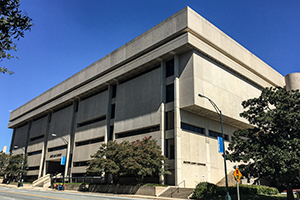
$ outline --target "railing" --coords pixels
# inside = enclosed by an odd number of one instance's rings
[[[65,178],[65,182],[74,183],[104,183],[105,180],[104,177],[98,176],[88,176],[76,177],[66,176]],[[52,183],[61,182],[62,182],[63,178],[63,176],[54,176],[56,177],[52,177],[51,180]]]
[[[171,191],[170,197],[172,198],[172,196],[177,190],[177,193],[179,193],[179,189],[181,184],[184,183],[184,189],[185,187],[185,180],[181,181],[174,189],[174,190]]]

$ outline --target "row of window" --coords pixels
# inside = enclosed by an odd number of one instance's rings
[[[106,116],[105,115],[94,119],[89,120],[85,122],[78,123],[77,126],[78,128],[81,127],[89,125],[95,123],[106,120]]]
[[[27,154],[28,156],[37,155],[42,153],[42,150],[40,150],[38,151],[30,152]]]
[[[209,136],[216,138],[218,137],[222,137],[222,134],[217,132],[211,131],[209,131]],[[224,135],[224,139],[228,141],[229,141],[229,136],[225,134]]]
[[[31,143],[33,141],[35,141],[41,139],[45,138],[44,137],[44,135],[40,135],[35,137],[30,138]]]
[[[80,162],[73,162],[73,167],[77,167],[86,166],[88,165],[88,161],[82,161]]]
[[[184,164],[199,165],[202,166],[206,166],[206,164],[205,163],[201,163],[188,161],[183,161]]]
[[[64,145],[62,146],[50,148],[48,148],[48,152],[50,152],[62,150],[67,148],[67,145]]]
[[[116,133],[115,138],[116,136],[116,139],[120,138],[133,136],[142,134],[149,133],[153,132],[158,131],[160,130],[160,126],[158,125],[150,127],[149,127],[137,130],[131,131],[120,133]]]
[[[192,132],[201,134],[205,134],[204,129],[205,128],[202,128],[191,125],[181,122],[181,129],[183,130]]]
[[[120,133],[116,133],[116,139],[121,138],[133,136],[158,131],[160,130],[159,124],[155,126],[149,127],[137,130]],[[182,130],[196,133],[205,135],[204,128],[203,128],[188,124],[182,122],[181,124],[181,128]],[[102,142],[104,142],[104,137],[100,137],[98,138],[94,138],[90,140],[83,141],[77,142],[75,144],[76,148],[77,146],[81,146]],[[209,136],[215,138],[219,137],[223,137],[221,133],[215,132],[210,130],[209,132]],[[48,149],[48,152],[56,151],[68,148],[65,144],[64,146],[55,147],[51,148]],[[30,152],[29,151],[28,156],[40,154],[42,153],[41,149],[40,151]],[[224,133],[224,137],[227,141],[229,140],[229,136],[225,134]],[[113,126],[111,126],[110,129],[110,135],[112,135],[113,131]],[[166,126],[170,129],[171,127]]]
[[[32,167],[28,167],[29,172],[31,170],[39,170],[39,166],[30,166]]]
[[[193,132],[198,134],[202,134],[205,135],[204,128],[198,127],[193,125],[187,124],[182,122],[181,125],[181,129],[185,131]],[[216,138],[218,137],[222,137],[222,134],[220,133],[209,130],[209,136],[212,137]],[[224,134],[224,139],[228,141],[229,141],[229,136],[226,134]]]
[[[77,142],[75,144],[76,147],[81,146],[92,144],[102,142],[104,141],[104,137],[98,137],[100,138],[96,138],[89,140]]]

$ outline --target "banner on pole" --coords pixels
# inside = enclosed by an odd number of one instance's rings
[[[223,149],[224,151],[223,144],[223,138],[222,137],[218,137],[218,152],[220,153],[224,153],[224,152]]]
[[[66,158],[67,157],[63,156],[61,158],[61,165],[65,165]]]

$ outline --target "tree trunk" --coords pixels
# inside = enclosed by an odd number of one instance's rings
[[[288,187],[287,185],[287,200],[294,200],[293,189],[293,185],[289,185]]]

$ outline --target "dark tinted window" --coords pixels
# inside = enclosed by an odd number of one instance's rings
[[[169,84],[171,85],[167,85],[166,88],[166,103],[168,103],[174,101],[174,84]]]
[[[174,59],[167,61],[166,64],[166,77],[173,76],[174,74]]]

